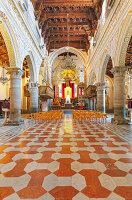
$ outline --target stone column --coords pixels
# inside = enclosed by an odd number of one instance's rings
[[[97,84],[96,82],[97,90],[97,111],[102,112],[104,113],[105,111],[105,83],[103,82],[98,82]]]
[[[38,112],[38,88],[39,84],[37,83],[30,82],[29,84],[30,98],[30,111],[31,113],[35,113]]]
[[[113,121],[118,124],[128,124],[129,121],[125,119],[125,72],[127,69],[127,67],[123,67],[118,66],[114,67],[113,71],[114,75],[114,117]]]
[[[44,100],[46,101],[42,101],[42,111],[48,111],[48,100]]]
[[[10,119],[7,123],[6,125],[19,125],[24,122],[21,118],[21,77],[23,73],[23,71],[19,68],[14,67],[10,67],[9,66],[8,71],[10,75]]]

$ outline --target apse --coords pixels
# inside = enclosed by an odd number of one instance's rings
[[[81,88],[79,87],[80,83],[84,83],[84,65],[81,58],[75,54],[71,52],[64,52],[60,54],[54,59],[52,67],[52,85],[54,89],[54,98],[60,98],[61,104],[62,105],[71,104],[72,107],[78,100],[79,95],[83,95],[83,88]]]

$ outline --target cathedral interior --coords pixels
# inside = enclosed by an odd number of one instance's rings
[[[96,200],[132,200],[132,0],[0,0],[0,200]]]

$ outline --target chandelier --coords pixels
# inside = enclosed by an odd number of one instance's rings
[[[9,80],[6,75],[6,67],[5,66],[1,66],[2,68],[1,76],[0,77],[0,81],[3,85],[9,81]]]
[[[71,69],[76,68],[76,65],[72,57],[71,58],[69,54],[67,54],[64,59],[61,63],[61,67],[62,69],[66,69],[73,68]]]

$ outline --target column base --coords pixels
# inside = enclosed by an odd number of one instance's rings
[[[130,121],[124,118],[119,117],[117,118],[113,118],[111,119],[111,123],[117,124],[118,125],[129,124],[130,122]]]
[[[30,108],[30,113],[37,113],[38,112],[38,108]]]
[[[24,124],[24,120],[22,119],[18,120],[20,121],[16,121],[10,120],[6,122],[5,126],[18,126]]]
[[[98,108],[97,111],[103,113],[105,113],[105,110],[102,108]]]

